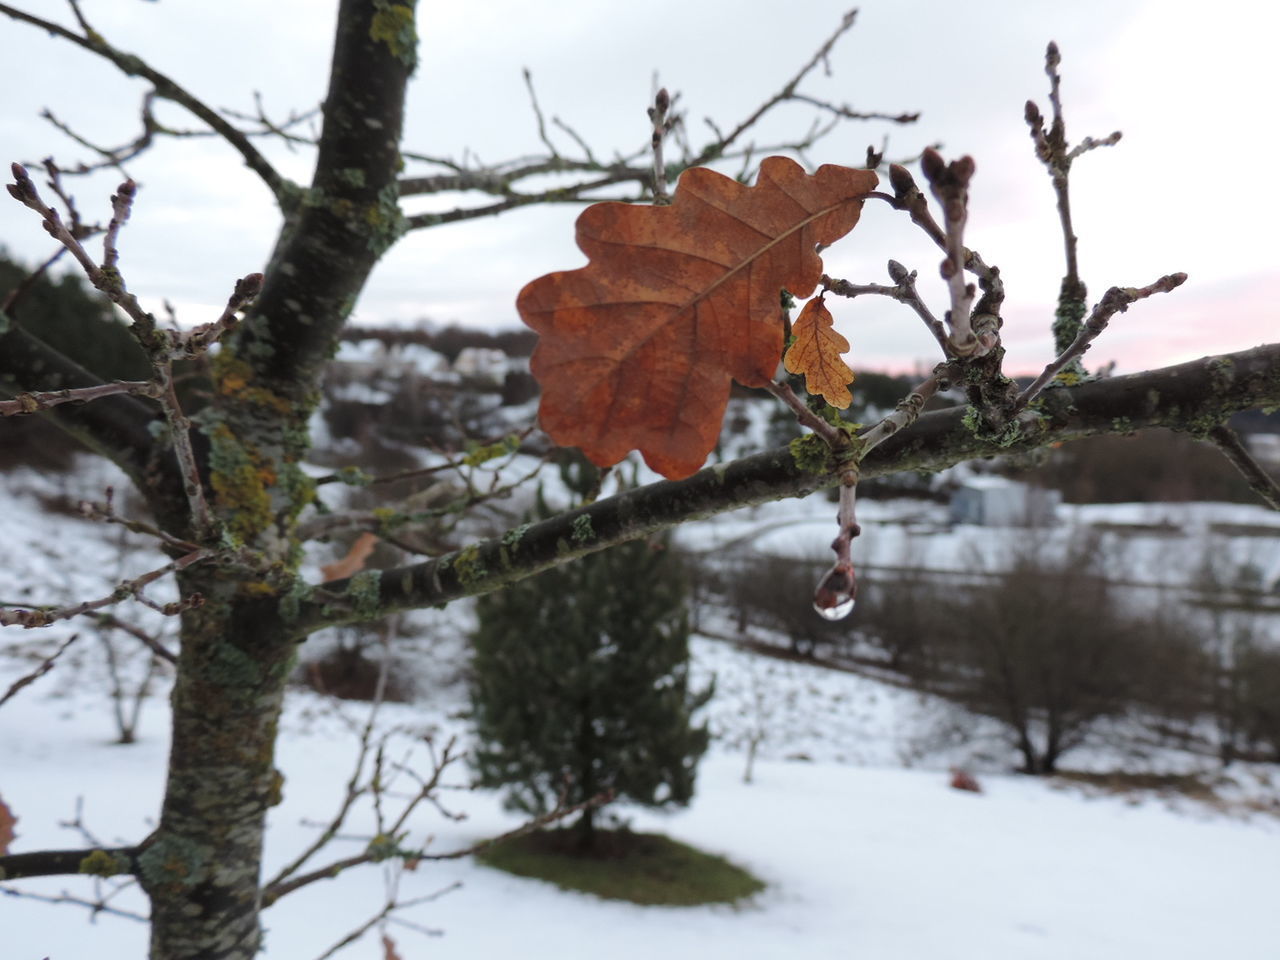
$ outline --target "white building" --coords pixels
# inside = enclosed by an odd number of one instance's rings
[[[1055,512],[1062,498],[1058,491],[1031,486],[1001,477],[983,475],[966,479],[952,495],[950,503],[950,519],[953,524],[966,523],[984,526],[1037,526],[1053,524]]]

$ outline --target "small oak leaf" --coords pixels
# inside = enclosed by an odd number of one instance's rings
[[[0,799],[0,855],[6,855],[9,851],[9,847],[16,835],[14,829],[17,819],[4,801]]]
[[[854,372],[842,361],[842,354],[850,349],[850,343],[834,329],[832,315],[825,306],[823,296],[809,300],[792,326],[794,339],[784,358],[784,368],[792,374],[804,373],[806,390],[811,394],[823,396],[828,404],[839,409],[847,409],[853,400],[848,386],[854,379]]]

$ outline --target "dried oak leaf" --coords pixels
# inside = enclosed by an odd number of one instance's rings
[[[763,161],[756,185],[749,187],[706,168],[684,171],[670,206],[648,206],[609,202],[590,206],[577,220],[576,240],[590,263],[579,269],[548,274],[525,286],[516,302],[523,321],[541,335],[530,365],[543,390],[539,416],[544,430],[560,445],[577,446],[599,467],[615,464],[631,449],[638,449],[651,467],[671,480],[696,472],[716,444],[732,380],[757,388],[773,378],[782,349],[781,289],[803,298],[813,293],[823,269],[815,247],[832,243],[855,227],[865,197],[878,183],[874,172],[825,164],[810,176],[793,160],[772,156]]]
[[[0,798],[0,855],[8,854],[10,845],[16,836],[14,829],[17,819],[4,801]]]
[[[850,343],[833,328],[833,317],[825,305],[824,298],[820,296],[807,302],[791,328],[795,339],[784,356],[784,367],[789,373],[805,375],[805,386],[809,394],[821,394],[828,404],[839,409],[847,409],[853,400],[848,386],[854,379],[854,372],[843,362],[841,354],[849,350]]]
[[[379,539],[374,533],[364,532],[354,541],[345,557],[333,564],[322,566],[321,570],[323,582],[347,578],[362,570],[368,558],[375,548]]]

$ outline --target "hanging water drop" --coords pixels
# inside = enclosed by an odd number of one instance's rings
[[[814,610],[825,619],[833,621],[847,617],[854,607],[857,587],[855,574],[851,563],[838,562],[823,577],[814,593]]]
[[[824,606],[820,604],[819,600],[815,599],[814,604],[815,611],[826,620],[835,621],[843,619],[851,613],[855,605],[855,600],[852,596],[844,595],[838,595],[830,599],[836,600],[834,604],[829,606]]]

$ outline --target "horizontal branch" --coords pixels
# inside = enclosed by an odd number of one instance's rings
[[[6,881],[43,876],[82,875],[107,876],[137,874],[136,857],[139,851],[137,847],[119,847],[40,851],[0,856],[0,880]]]
[[[75,389],[65,388],[61,390],[18,393],[12,400],[0,400],[0,416],[5,417],[34,413],[67,403],[80,404],[110,396],[123,394],[155,398],[159,388],[151,381],[114,381],[100,385]]]
[[[150,428],[162,416],[157,408],[136,397],[118,394],[93,403],[64,405],[44,415],[95,451],[116,463],[140,489],[147,489],[148,476],[154,483],[169,473],[167,479],[177,483],[177,470],[168,470],[168,463],[156,462],[159,447]],[[0,333],[0,395],[17,396],[25,392],[73,391],[104,386],[102,380],[38,339],[17,323],[11,323],[6,332]]]
[[[330,625],[376,619],[398,611],[447,603],[463,597],[483,594],[578,557],[682,523],[776,499],[804,496],[839,482],[838,468],[816,473],[799,468],[787,447],[702,470],[686,480],[657,482],[565,513],[423,563],[332,582],[292,596],[277,608],[290,627],[302,634]],[[879,444],[860,464],[863,479],[906,471],[935,471],[966,460],[1028,450],[1081,437],[1165,426],[1202,434],[1240,410],[1280,404],[1280,343],[1257,348],[1136,374],[1047,389],[1035,404],[998,436],[987,435],[967,424],[965,407],[933,412]]]
[[[0,626],[18,625],[28,629],[42,627],[101,609],[132,597],[167,616],[175,616],[204,603],[201,594],[193,594],[179,601],[161,605],[149,602],[143,592],[147,586],[170,573],[179,572],[196,563],[209,558],[212,554],[202,549],[198,549],[161,567],[120,583],[107,595],[88,601],[62,607],[52,606],[33,606],[25,603],[16,609],[0,608]]]

